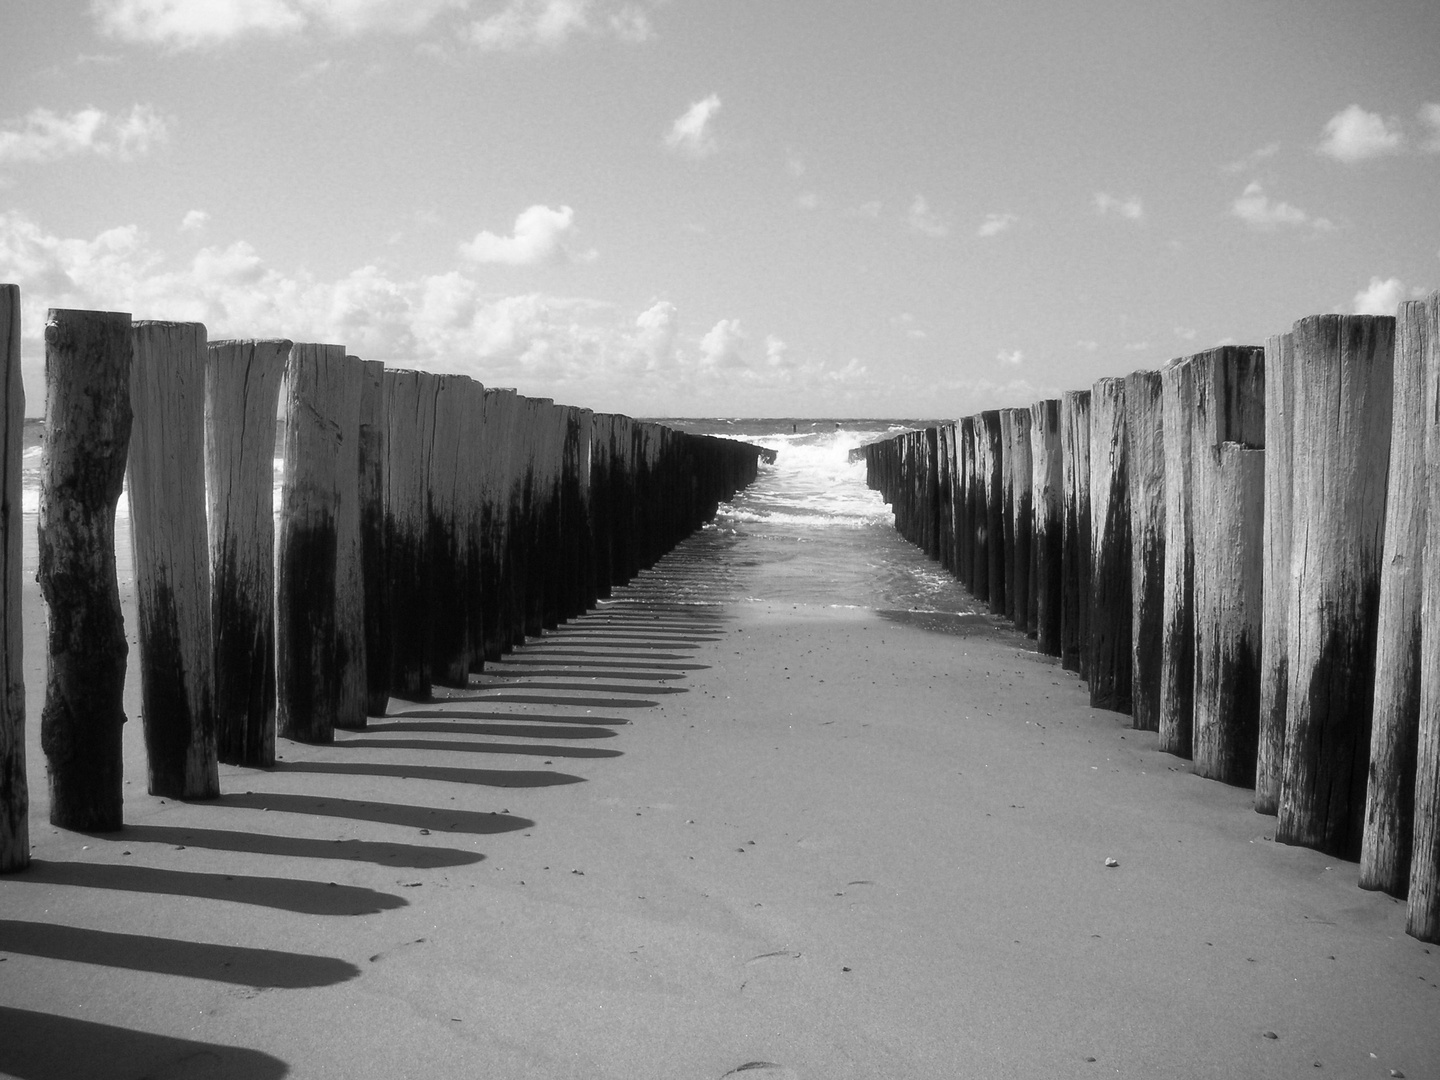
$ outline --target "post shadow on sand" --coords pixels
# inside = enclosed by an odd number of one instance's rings
[[[641,670],[631,665],[611,665],[605,670],[576,670],[596,666],[551,659],[546,661],[535,661],[514,665],[521,670],[497,670],[497,665],[487,665],[484,680],[497,680],[487,685],[503,685],[498,680],[507,680],[541,678],[582,678],[591,680],[644,681],[662,683],[684,678],[686,673],[682,671]],[[586,683],[576,688],[610,691],[655,692],[659,693],[678,692],[663,687],[658,689],[640,686],[611,686]],[[522,683],[517,685],[554,688],[542,683]]]
[[[439,868],[473,864],[484,860],[483,854],[448,848],[352,839],[325,839],[175,826],[132,824],[115,833],[91,834],[96,841],[108,843],[149,843],[310,859],[323,859],[370,863],[377,865],[414,868]]]
[[[244,807],[256,810],[341,818],[440,832],[488,835],[534,828],[534,820],[506,813],[357,800],[327,796],[270,792],[225,793],[209,805]]]
[[[10,881],[190,897],[269,907],[301,914],[348,916],[372,914],[407,906],[408,902],[400,897],[362,887],[284,878],[190,872],[135,865],[35,860],[28,869],[12,876]]]
[[[579,659],[604,658],[619,660],[642,661],[644,667],[677,670],[673,665],[650,663],[657,660],[670,661],[687,661],[692,659],[692,654],[687,653],[627,652],[622,650],[596,647],[579,651],[580,643],[559,648],[551,647],[535,650],[533,654],[540,659],[536,662],[552,662],[554,657],[571,657]],[[704,670],[710,665],[695,665],[685,670]],[[507,658],[506,663],[512,662]]]
[[[411,709],[404,711],[387,713],[385,719],[406,718],[455,718],[459,720],[498,720],[513,721],[522,720],[528,723],[610,726],[630,725],[632,721],[626,718],[558,715],[522,714],[498,712],[450,711],[435,709]],[[426,730],[446,730],[465,731],[469,725],[434,725]],[[366,731],[376,730],[383,725],[368,725]],[[461,700],[473,701],[481,699],[466,698]]]
[[[24,1080],[113,1080],[117,1077],[202,1076],[231,1077],[246,1080],[279,1080],[290,1072],[287,1063],[257,1050],[171,1037],[28,1010],[0,1006],[0,1072]]]
[[[383,739],[357,738],[344,740],[343,746],[374,749],[397,749],[447,752],[523,755],[544,757],[601,758],[623,756],[621,751],[608,748],[581,746],[489,743],[449,740]]]
[[[465,734],[498,737],[527,738],[547,737],[578,740],[614,738],[618,733],[601,726],[546,727],[527,723],[487,724],[419,722],[401,722],[371,723],[364,730],[366,734],[381,733],[423,733]],[[452,716],[459,715],[454,713],[440,713],[436,715]],[[531,719],[522,714],[514,719]],[[616,723],[628,724],[629,721],[621,720]],[[394,716],[415,714],[389,714]]]
[[[616,708],[658,708],[658,702],[641,699],[564,697],[510,693],[487,693],[473,694],[464,693],[445,698],[446,701],[470,701],[480,703],[493,703]],[[588,690],[594,687],[584,687]]]
[[[0,918],[0,952],[264,988],[299,989],[337,985],[361,975],[359,967],[337,958],[266,949],[188,941]]]
[[[636,677],[654,677],[646,673],[677,673],[666,677],[683,677],[686,672],[708,669],[709,665],[690,663],[656,663],[636,664],[589,658],[590,654],[547,651],[545,655],[533,658],[507,657],[502,663],[507,667],[535,667],[544,669],[549,667],[617,669],[622,677],[632,674]],[[575,658],[555,660],[556,655]]]
[[[472,682],[472,689],[548,690],[570,692],[624,693],[628,692],[664,695],[686,693],[687,689],[683,687],[659,686],[599,686],[586,682],[489,682],[490,679],[502,679],[503,675],[485,675],[486,682],[478,684]],[[646,707],[641,705],[630,704],[626,698],[627,704],[618,707]],[[532,678],[528,673],[514,678]]]
[[[341,775],[387,776],[403,779],[417,779],[500,788],[545,787],[586,782],[585,778],[565,773],[536,770],[496,770],[438,766],[363,762],[279,761],[270,772],[302,772]]]

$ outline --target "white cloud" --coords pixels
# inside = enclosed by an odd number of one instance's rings
[[[1137,195],[1124,200],[1104,192],[1095,193],[1093,202],[1096,212],[1102,215],[1114,214],[1126,220],[1138,222],[1144,219],[1144,211],[1142,201]]]
[[[1283,226],[1290,227],[1307,226],[1319,231],[1329,231],[1335,227],[1328,219],[1312,216],[1303,210],[1286,202],[1270,199],[1259,182],[1251,182],[1232,203],[1230,212],[1252,228],[1269,231]]]
[[[274,35],[297,32],[306,25],[306,17],[297,4],[288,0],[96,0],[91,7],[102,32],[127,41],[161,44],[178,48],[192,48],[215,44],[240,36],[257,33]]]
[[[1376,113],[1367,112],[1357,104],[1352,104],[1331,118],[1325,126],[1325,138],[1318,147],[1318,152],[1346,163],[1352,163],[1398,153],[1405,149],[1406,139],[1397,119],[1387,119]]]
[[[190,232],[196,232],[203,231],[210,221],[210,214],[204,210],[192,209],[185,214],[180,225],[181,231]]]
[[[151,106],[137,104],[127,113],[114,116],[91,106],[63,116],[43,107],[32,110],[18,129],[0,131],[0,163],[20,163],[39,164],[88,153],[127,160],[145,153],[168,138],[168,124]]]
[[[925,235],[938,238],[948,235],[951,227],[946,219],[931,209],[923,195],[916,194],[908,209],[906,219],[910,228]]]
[[[765,361],[768,367],[776,369],[785,367],[788,361],[789,346],[777,336],[772,334],[767,336],[765,340]]]
[[[471,43],[484,50],[509,51],[527,47],[558,47],[574,34],[586,31],[589,27],[589,0],[510,0],[502,10],[489,17],[471,24],[465,36]]]
[[[928,337],[928,333],[918,325],[916,317],[911,312],[904,312],[888,320],[891,325],[903,331],[908,338],[915,340],[922,340]]]
[[[1018,366],[1024,361],[1024,355],[1023,351],[1019,349],[1007,350],[1002,349],[997,353],[996,358],[1000,363],[1011,366]]]
[[[989,237],[997,235],[1010,229],[1019,219],[1017,215],[1008,212],[1004,213],[988,213],[977,230],[977,235],[981,237]]]
[[[721,100],[718,95],[713,93],[707,97],[694,103],[679,117],[674,121],[664,140],[667,147],[697,159],[713,155],[718,149],[718,144],[711,130],[711,122],[721,107]]]
[[[1280,149],[1280,143],[1272,142],[1255,150],[1241,158],[1231,162],[1222,167],[1223,172],[1234,174],[1252,171],[1260,162],[1276,155]]]
[[[636,317],[634,339],[638,353],[645,358],[650,369],[661,369],[672,366],[675,362],[679,330],[678,310],[674,304],[667,301],[658,301]]]
[[[543,205],[534,205],[517,215],[511,236],[499,236],[489,231],[482,231],[472,240],[460,245],[460,252],[467,260],[477,263],[494,263],[522,266],[593,260],[597,255],[593,250],[575,253],[566,245],[565,239],[573,227],[573,209],[568,206],[553,209]]]
[[[1080,340],[1075,343],[1077,348],[1085,352],[1092,353],[1097,352],[1100,346],[1098,341],[1092,340]]]
[[[1425,103],[1419,111],[1420,120],[1428,129],[1428,134],[1421,146],[1423,150],[1430,153],[1440,153],[1440,103]]]
[[[1405,299],[1406,290],[1402,281],[1394,277],[1382,280],[1379,276],[1372,276],[1368,286],[1356,293],[1353,299],[1353,309],[1355,314],[1366,315],[1395,315],[1399,303]]]
[[[740,368],[746,366],[742,351],[749,340],[737,319],[720,319],[700,340],[701,364],[711,368]]]

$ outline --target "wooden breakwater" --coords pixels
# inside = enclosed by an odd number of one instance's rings
[[[40,507],[39,583],[48,607],[47,682],[41,729],[54,825],[102,832],[122,828],[122,694],[129,663],[138,661],[150,793],[195,800],[219,796],[218,762],[264,768],[275,764],[275,735],[319,743],[384,711],[390,698],[426,699],[434,686],[461,686],[490,659],[584,612],[703,524],[776,454],[762,447],[492,389],[466,376],[386,369],[334,345],[273,340],[210,341],[199,323],[134,322],[125,314],[52,309],[45,329],[46,403]],[[20,375],[20,295],[16,285],[0,285],[0,851],[0,873],[29,863],[21,604],[21,472],[24,395]],[[114,548],[114,517],[127,467],[136,581],[138,657],[129,654],[120,607]],[[284,424],[279,514],[274,509],[277,420]]]
[[[1407,930],[1423,940],[1440,943],[1440,294],[1401,304],[1396,317],[1324,315],[1306,318],[1262,346],[1217,348],[1016,410],[991,411],[891,437],[851,451],[866,464],[867,480],[892,506],[897,530],[949,569],[991,613],[1005,616],[1089,684],[1092,705],[1130,715],[1135,727],[1157,731],[1159,749],[1193,760],[1196,774],[1255,790],[1255,810],[1277,816],[1276,839],[1360,861],[1360,885],[1407,899]],[[1029,414],[1029,440],[1020,439],[1014,415]]]

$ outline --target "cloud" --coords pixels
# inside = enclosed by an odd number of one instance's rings
[[[1123,200],[1104,192],[1095,193],[1093,203],[1097,213],[1102,215],[1115,214],[1126,220],[1137,222],[1143,220],[1144,212],[1142,201],[1137,195]]]
[[[1251,182],[1231,204],[1231,213],[1253,228],[1268,231],[1283,227],[1309,227],[1319,231],[1331,231],[1335,227],[1328,219],[1313,217],[1303,210],[1286,202],[1270,199],[1259,182]]]
[[[64,116],[44,108],[32,109],[18,129],[0,131],[0,164],[9,163],[41,164],[88,153],[127,160],[144,154],[168,139],[168,124],[151,106],[136,104],[128,113],[114,116],[94,107],[87,107]]]
[[[517,215],[511,236],[499,236],[489,231],[482,231],[472,240],[459,246],[463,258],[475,263],[494,263],[518,266],[590,261],[598,254],[592,250],[578,253],[572,252],[564,240],[573,228],[573,209],[568,206],[553,209],[543,205],[534,205]]]
[[[1198,331],[1194,328],[1177,326],[1172,328],[1174,335],[1178,338],[1185,341],[1192,341],[1197,337]]]
[[[204,210],[192,209],[185,214],[180,225],[181,232],[198,232],[204,230],[210,219],[210,214]]]
[[[652,306],[639,314],[635,321],[634,341],[638,355],[645,359],[647,368],[657,370],[673,366],[676,360],[676,352],[679,333],[679,320],[677,306],[667,301],[656,301]]]
[[[674,121],[664,140],[668,148],[696,159],[707,157],[717,152],[718,144],[711,130],[711,121],[721,107],[721,100],[718,95],[712,93],[707,97],[694,103],[679,117]]]
[[[741,368],[746,366],[743,351],[748,339],[738,320],[727,318],[718,321],[704,336],[700,342],[701,364],[711,368]]]
[[[1429,153],[1440,153],[1440,103],[1425,103],[1418,112],[1422,123],[1428,129],[1428,133],[1422,144],[1422,149]]]
[[[911,229],[925,235],[937,238],[947,236],[951,228],[947,220],[932,210],[924,196],[916,193],[907,212],[906,221]]]
[[[530,47],[553,48],[560,46],[571,36],[589,30],[589,0],[510,0],[503,9],[487,18],[472,23],[465,34],[467,40],[483,50],[510,51]]]
[[[1093,353],[1097,352],[1100,346],[1099,342],[1094,340],[1080,340],[1075,343],[1076,348],[1089,353]]]
[[[1357,104],[1352,104],[1331,118],[1325,126],[1325,137],[1316,150],[1320,153],[1346,163],[1353,163],[1399,153],[1405,149],[1406,139],[1397,119],[1387,119],[1376,113],[1367,112]]]
[[[1023,351],[1019,349],[1007,350],[1002,349],[997,353],[996,358],[1000,363],[1011,366],[1019,366],[1024,360],[1024,355]]]
[[[1008,212],[1004,213],[988,213],[977,230],[977,235],[981,237],[989,237],[997,235],[1010,229],[1019,219],[1017,215]]]
[[[305,26],[307,18],[297,3],[286,0],[97,0],[91,7],[101,32],[126,41],[164,45],[176,48],[197,48],[252,34],[278,35],[297,32]]]
[[[1394,277],[1382,280],[1379,276],[1372,276],[1368,286],[1356,293],[1353,299],[1353,310],[1356,315],[1395,315],[1399,303],[1405,299],[1406,290],[1402,281]]]
[[[1231,162],[1222,167],[1223,173],[1236,174],[1252,171],[1260,162],[1276,155],[1280,149],[1280,143],[1272,142],[1255,150],[1241,158]]]
[[[917,324],[916,316],[909,312],[903,312],[889,320],[891,325],[903,331],[907,337],[913,340],[922,340],[928,337],[928,333]]]

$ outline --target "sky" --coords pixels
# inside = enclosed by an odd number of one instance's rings
[[[388,365],[458,373],[560,402],[639,416],[950,417],[1029,402],[1224,343],[1254,344],[1317,312],[1393,313],[1397,302],[1440,288],[1440,4],[1432,0],[999,0],[93,0],[6,4],[0,27],[0,280],[20,285],[27,415],[43,415],[43,325],[48,307],[126,310],[138,318],[203,321],[211,339],[263,336],[329,342]]]

